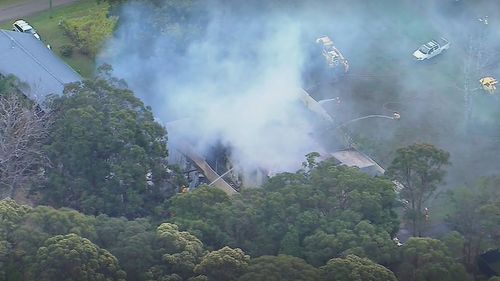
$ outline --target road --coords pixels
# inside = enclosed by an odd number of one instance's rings
[[[0,7],[0,23],[9,21],[31,15],[40,12],[44,11],[49,9],[49,0],[29,0],[27,1],[22,1],[22,3],[14,3],[10,5]],[[52,0],[52,6],[54,7],[61,6],[73,3],[79,0]]]

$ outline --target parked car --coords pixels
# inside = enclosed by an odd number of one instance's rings
[[[41,40],[41,39],[39,35],[35,29],[24,20],[21,19],[16,21],[13,24],[13,28],[12,30],[14,31],[32,34],[36,39]]]
[[[443,51],[448,49],[450,45],[449,41],[444,38],[441,38],[437,40],[432,40],[424,44],[417,50],[413,53],[413,56],[418,60],[422,60],[429,59],[443,52]]]

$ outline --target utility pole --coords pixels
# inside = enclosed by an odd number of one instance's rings
[[[470,36],[469,40],[469,44],[467,52],[467,57],[465,58],[463,78],[464,86],[463,85],[464,95],[464,103],[465,125],[467,130],[472,114],[472,96],[477,89],[472,87],[472,82],[477,83],[477,80],[485,73],[481,73],[489,60],[485,53],[484,46],[485,40],[487,40],[488,20],[488,16],[485,16],[477,20],[482,24],[477,25],[479,30],[475,34]]]

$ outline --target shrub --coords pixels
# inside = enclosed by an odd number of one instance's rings
[[[95,57],[102,46],[107,37],[109,37],[112,33],[116,24],[117,19],[114,17],[107,17],[108,6],[103,4],[103,8],[90,15],[79,17],[80,18],[66,19],[62,20],[59,24],[65,33],[71,40],[79,52],[92,58]]]
[[[74,46],[69,44],[65,45],[62,45],[60,48],[60,52],[62,56],[66,57],[70,57],[73,53]]]

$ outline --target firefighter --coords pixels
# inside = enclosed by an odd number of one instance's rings
[[[424,209],[424,213],[425,221],[428,222],[430,218],[429,210],[426,206]]]

